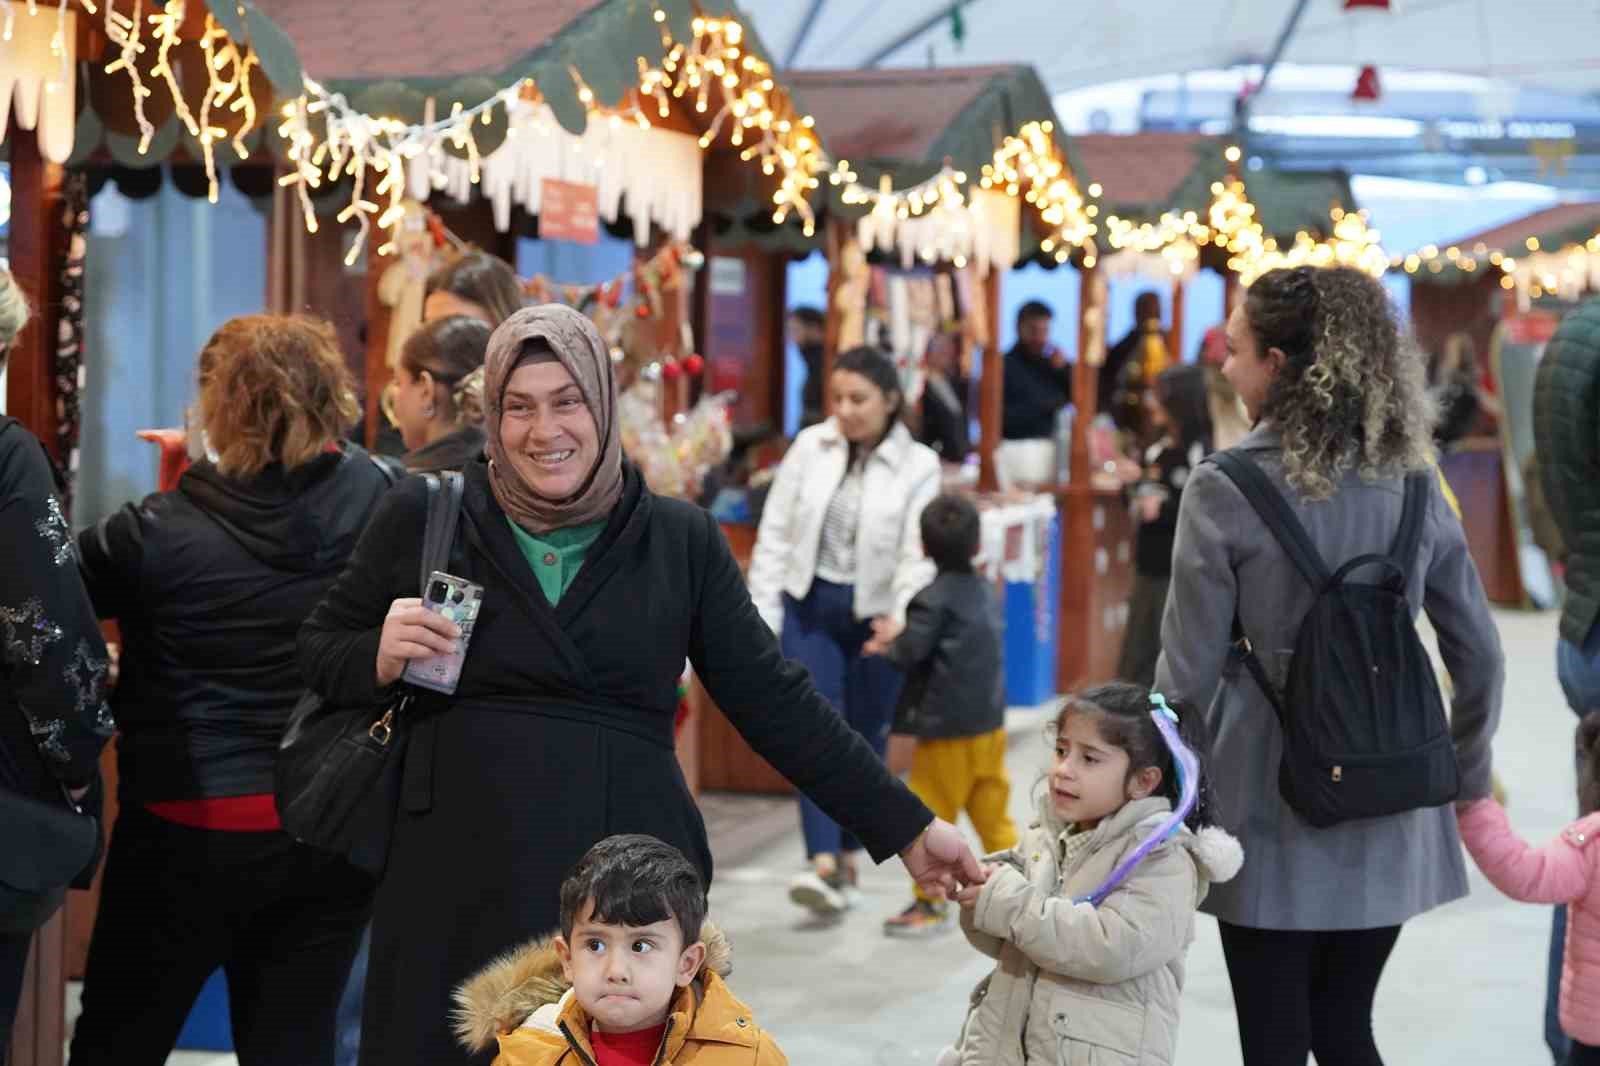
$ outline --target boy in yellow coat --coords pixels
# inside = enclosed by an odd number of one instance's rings
[[[705,919],[706,894],[697,870],[678,850],[651,836],[615,835],[595,845],[573,869],[561,888],[561,935],[530,943],[503,956],[457,990],[456,1032],[464,1046],[477,1053],[498,1039],[496,1066],[786,1066],[787,1059],[722,980],[730,968],[726,938]]]

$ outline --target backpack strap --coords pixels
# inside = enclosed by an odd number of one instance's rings
[[[1254,462],[1235,450],[1230,449],[1215,453],[1209,458],[1236,486],[1273,535],[1302,576],[1315,590],[1322,590],[1329,581],[1330,573],[1313,543],[1283,496]]]
[[[1428,481],[1434,474],[1426,472],[1414,472],[1405,479],[1404,505],[1399,529],[1391,553],[1392,558],[1407,576],[1412,570],[1417,560],[1425,520],[1430,487]]]
[[[463,492],[463,478],[459,471],[447,471],[441,474],[428,473],[423,475],[428,489],[428,506],[420,561],[419,594],[424,594],[430,576],[436,570],[445,570],[448,566],[449,554],[456,534]]]

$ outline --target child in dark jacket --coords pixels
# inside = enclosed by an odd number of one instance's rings
[[[980,546],[980,519],[970,499],[947,493],[930,502],[919,517],[923,549],[939,568],[937,578],[910,601],[903,630],[879,621],[865,652],[884,655],[907,673],[893,731],[918,737],[908,784],[912,791],[941,817],[952,821],[965,809],[988,853],[1004,850],[1015,845],[1018,831],[1008,812],[1010,784],[1005,765],[1004,688],[998,618],[992,592],[972,564]],[[919,892],[908,908],[885,922],[886,935],[917,936],[949,928],[951,914],[944,901],[936,901]]]

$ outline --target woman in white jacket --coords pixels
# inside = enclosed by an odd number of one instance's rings
[[[883,755],[901,677],[888,660],[861,654],[877,620],[898,624],[911,597],[934,578],[934,565],[923,556],[918,526],[922,510],[940,491],[940,463],[934,451],[916,442],[901,421],[905,398],[893,363],[879,351],[861,346],[838,358],[827,383],[831,400],[831,417],[801,432],[785,456],[765,506],[748,576],[751,594],[765,621],[779,634],[784,654],[808,667],[819,690],[850,725]],[[800,799],[801,821],[812,870],[794,879],[790,898],[822,914],[838,913],[852,903],[859,843],[806,799]]]

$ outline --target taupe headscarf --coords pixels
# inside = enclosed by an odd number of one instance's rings
[[[584,314],[563,305],[548,304],[520,309],[504,321],[489,338],[485,362],[486,429],[492,491],[501,507],[517,524],[533,534],[605,520],[615,506],[622,492],[622,452],[616,417],[616,391],[609,349],[593,324]],[[524,349],[527,341],[543,339],[578,386],[598,429],[599,457],[579,490],[568,499],[554,500],[539,496],[517,473],[500,439],[505,392],[511,375],[525,359]]]

